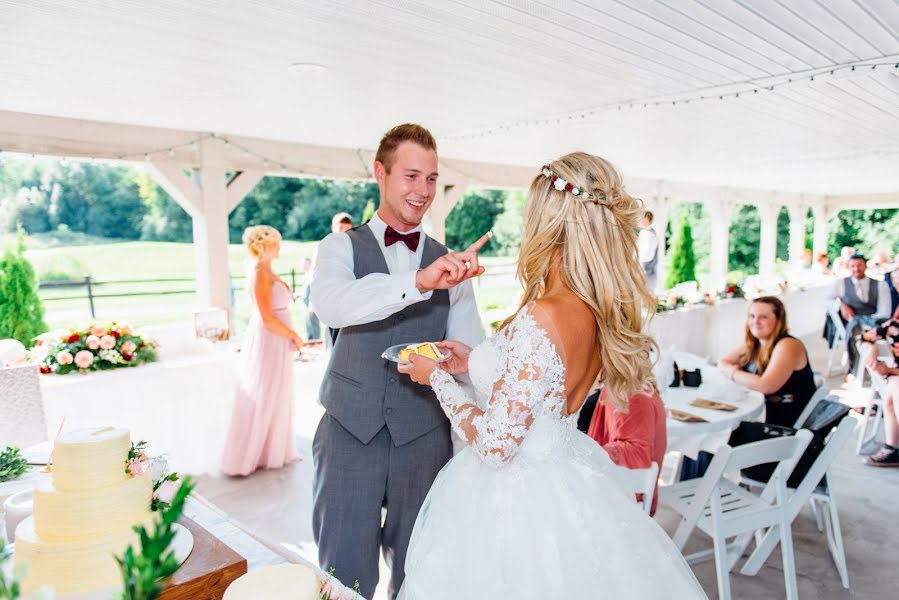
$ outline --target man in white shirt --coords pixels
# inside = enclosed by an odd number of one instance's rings
[[[858,353],[854,337],[864,327],[871,327],[889,318],[891,313],[891,296],[886,281],[878,281],[866,276],[867,261],[862,254],[853,254],[848,260],[849,276],[835,280],[827,297],[832,302],[839,304],[839,316],[846,325],[848,334],[847,347],[849,358],[849,373],[854,372],[858,357]],[[832,337],[827,339],[832,342]]]
[[[484,339],[470,278],[482,274],[475,251],[486,242],[486,236],[466,252],[451,252],[421,231],[421,222],[434,197],[438,180],[436,144],[430,133],[419,125],[397,125],[382,138],[373,168],[380,192],[380,207],[369,223],[345,232],[332,234],[320,243],[312,286],[312,302],[321,321],[337,332],[319,398],[326,410],[313,439],[314,477],[313,529],[323,570],[333,568],[336,578],[347,581],[359,580],[363,597],[371,598],[378,581],[378,559],[381,548],[392,571],[388,594],[393,600],[403,582],[406,551],[417,514],[438,472],[453,455],[449,423],[430,387],[420,385],[397,373],[397,365],[381,357],[383,350],[394,345],[455,339],[474,346]],[[382,508],[387,510],[382,526]]]
[[[657,287],[658,240],[657,234],[652,226],[654,216],[652,212],[646,211],[639,222],[640,230],[638,236],[638,256],[645,275],[645,279],[646,285],[649,290],[654,292]]]

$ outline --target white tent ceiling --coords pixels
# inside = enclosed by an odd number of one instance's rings
[[[899,191],[899,4],[894,0],[429,0],[262,1],[0,0],[0,110],[248,136],[337,147],[372,148],[389,125],[418,120],[437,134],[445,157],[535,166],[548,157],[580,148],[611,158],[630,176],[707,184],[829,194]],[[295,62],[324,64],[324,72],[294,72],[288,66]]]

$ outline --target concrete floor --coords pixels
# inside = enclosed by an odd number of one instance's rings
[[[878,469],[864,466],[855,452],[854,439],[850,439],[833,466],[833,488],[838,504],[849,571],[850,590],[843,589],[837,572],[831,560],[823,533],[818,532],[808,506],[792,525],[800,597],[806,600],[856,599],[878,599],[895,597],[899,588],[899,535],[894,534],[899,494],[899,469]],[[299,385],[305,396],[298,403],[298,445],[306,460],[282,470],[260,472],[243,479],[209,476],[200,479],[198,491],[233,520],[272,546],[316,560],[316,552],[311,530],[311,438],[322,411],[314,399],[318,381]],[[733,599],[781,598],[785,596],[780,551],[776,550],[755,578],[739,575],[739,565],[730,576]],[[718,597],[714,561],[694,565],[694,571],[711,599]],[[848,404],[857,405],[863,402],[865,391],[842,384],[842,377],[832,377],[827,385]],[[806,339],[814,368],[822,369],[826,364],[826,349],[821,339]],[[662,505],[656,518],[670,534],[677,525],[676,516]],[[696,533],[688,543],[687,552],[711,547],[711,539]],[[387,598],[382,585],[372,600]]]

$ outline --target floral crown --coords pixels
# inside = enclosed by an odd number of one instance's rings
[[[550,179],[550,183],[554,186],[556,190],[570,193],[574,196],[581,199],[590,201],[597,204],[605,205],[606,196],[602,191],[594,194],[588,193],[585,189],[577,187],[553,173],[552,169],[549,164],[544,164],[541,170],[542,174],[545,178]]]

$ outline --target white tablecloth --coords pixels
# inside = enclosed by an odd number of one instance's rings
[[[744,299],[732,299],[709,305],[694,306],[657,314],[651,322],[650,331],[663,351],[671,347],[703,357],[709,357],[714,363],[729,351],[743,343],[744,328],[749,302]],[[805,290],[788,290],[779,296],[786,306],[790,334],[800,337],[820,332],[824,323],[826,307],[825,297],[831,284],[828,280]]]
[[[234,351],[225,349],[202,355],[188,355],[138,367],[82,375],[45,376],[40,379],[50,438],[54,438],[63,422],[65,429],[110,425],[130,428],[133,440],[147,440],[151,455],[167,454],[171,467],[182,472],[198,474],[218,471],[230,421],[239,357]],[[317,394],[322,366],[318,363],[294,362],[297,403],[309,403]]]
[[[667,421],[668,451],[679,452],[685,456],[695,459],[700,449],[713,453],[727,442],[731,432],[741,421],[763,420],[765,415],[764,395],[734,383],[725,377],[722,372],[691,353],[679,352],[674,356],[679,367],[688,370],[701,368],[702,384],[698,387],[663,387],[662,396],[666,407],[684,411],[708,419],[706,423],[689,423],[675,420],[669,417]],[[690,402],[698,398],[720,401],[737,406],[735,411],[722,411],[691,406]]]

